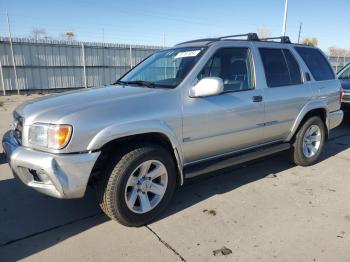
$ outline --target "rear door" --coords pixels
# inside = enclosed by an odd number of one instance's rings
[[[301,66],[297,61],[293,50],[287,44],[269,43],[256,43],[258,54],[259,52],[261,66],[266,80],[261,84],[265,86],[264,91],[265,112],[264,131],[264,136],[267,141],[277,141],[286,139],[299,113],[303,107],[312,96],[312,91],[309,84],[303,80],[303,71]]]
[[[317,98],[317,99],[326,101],[328,111],[330,112],[338,110],[340,106],[339,101],[340,81],[336,79],[335,74],[329,62],[324,54],[318,49],[306,46],[295,46],[294,48],[300,56],[304,62],[311,73],[311,80],[309,83]]]

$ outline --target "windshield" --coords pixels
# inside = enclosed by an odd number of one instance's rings
[[[174,88],[183,80],[199,59],[204,51],[205,47],[187,47],[185,48],[178,48],[161,51],[154,54],[142,62],[129,72],[116,82],[118,83],[133,84],[151,87]]]

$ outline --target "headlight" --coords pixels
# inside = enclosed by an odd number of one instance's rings
[[[61,149],[65,147],[68,143],[70,139],[72,132],[72,126],[68,125],[40,124],[34,124],[29,127],[29,131],[28,138],[29,143],[35,146],[39,146],[54,149]]]

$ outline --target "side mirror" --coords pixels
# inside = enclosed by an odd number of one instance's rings
[[[189,96],[193,98],[200,97],[212,96],[221,94],[223,92],[224,88],[223,80],[221,78],[217,77],[207,77],[202,79],[189,89]]]

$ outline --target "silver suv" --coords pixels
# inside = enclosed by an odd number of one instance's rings
[[[52,95],[20,105],[14,112],[13,128],[5,134],[2,143],[14,174],[25,184],[45,194],[59,198],[79,198],[84,196],[88,184],[92,185],[96,191],[101,208],[109,217],[129,226],[136,226],[148,223],[161,213],[169,203],[177,185],[182,185],[185,179],[286,150],[290,151],[291,160],[297,165],[306,166],[314,164],[319,157],[330,130],[341,123],[343,116],[340,106],[340,84],[323,53],[318,49],[302,45],[291,44],[288,38],[261,39],[253,33],[244,35],[195,40],[179,44],[172,48],[154,53],[124,75],[114,85]]]

